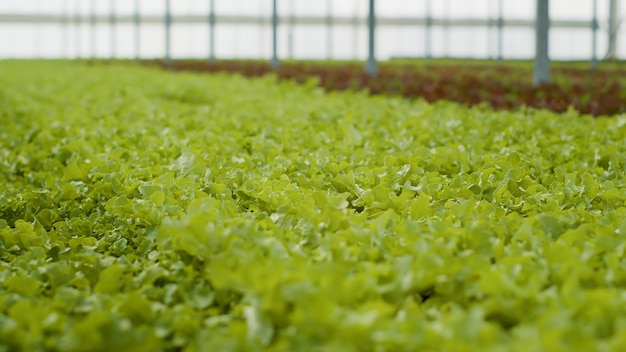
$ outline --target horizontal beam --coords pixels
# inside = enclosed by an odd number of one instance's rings
[[[425,26],[429,24],[435,26],[468,27],[485,27],[497,24],[497,19],[469,19],[425,18],[408,18],[378,17],[376,21],[377,25],[386,26]],[[46,23],[50,24],[67,23],[77,20],[77,16],[70,14],[64,16],[57,14],[0,14],[0,23]],[[241,16],[215,15],[215,23],[230,24],[271,24],[271,17],[251,16]],[[316,25],[325,26],[328,21],[327,16],[299,16],[294,18],[288,17],[279,17],[279,21],[289,20],[298,25]],[[592,28],[593,21],[573,20],[551,20],[551,27],[572,28]],[[172,23],[199,24],[207,24],[207,15],[172,15]],[[334,25],[340,25],[351,26],[356,24],[365,26],[368,18],[339,16],[332,19]],[[506,27],[517,27],[534,28],[534,19],[505,19],[502,24]],[[98,15],[92,18],[91,15],[82,15],[79,20],[84,23],[95,21],[95,23],[108,24],[110,20],[110,15]],[[164,15],[142,15],[139,19],[142,24],[155,24],[164,23]],[[118,24],[132,24],[135,20],[134,14],[126,14],[116,17]]]

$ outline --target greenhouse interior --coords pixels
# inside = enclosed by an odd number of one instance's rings
[[[0,309],[0,351],[504,351],[626,351],[626,143],[626,4],[620,0],[75,0],[0,0]]]

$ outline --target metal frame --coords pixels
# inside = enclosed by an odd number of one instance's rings
[[[90,54],[92,59],[95,59],[97,55],[96,53],[97,41],[97,35],[96,31],[97,19],[96,0],[90,0],[90,8],[91,12],[90,17],[90,49],[91,53]]]
[[[378,70],[375,52],[376,36],[376,15],[375,8],[376,4],[375,0],[369,0],[368,27],[368,56],[365,69],[366,73],[370,76],[377,76]]]
[[[117,24],[116,7],[116,0],[110,0],[110,14],[109,18],[110,30],[110,48],[111,58],[116,58],[117,40],[117,29],[116,22]]]
[[[209,57],[209,62],[214,63],[216,58],[215,51],[215,27],[216,23],[215,8],[215,0],[209,0]]]
[[[167,65],[170,65],[172,61],[171,52],[171,32],[172,18],[171,13],[170,0],[165,0],[166,9],[165,10],[165,61]]]
[[[278,25],[277,0],[272,0],[272,57],[270,63],[273,69],[277,69],[280,64],[278,57],[277,50],[278,45],[277,40]]]
[[[383,18],[376,17],[375,0],[358,0],[355,4],[369,3],[369,12],[365,17],[361,12],[361,6],[355,7],[353,16],[333,16],[333,0],[326,0],[326,14],[321,16],[299,16],[295,13],[294,0],[290,0],[287,34],[287,57],[296,58],[294,29],[297,24],[326,26],[326,57],[330,59],[334,57],[333,26],[352,26],[354,30],[354,53],[362,52],[357,41],[363,27],[367,29],[367,51],[365,69],[368,74],[375,75],[377,71],[376,44],[376,26],[419,26],[425,29],[424,43],[426,59],[433,57],[433,27],[440,27],[468,26],[487,27],[496,30],[496,58],[504,61],[504,28],[535,26],[536,52],[533,80],[537,83],[550,81],[550,62],[548,48],[550,28],[586,28],[592,31],[591,51],[589,58],[592,67],[597,67],[602,59],[617,59],[617,30],[619,26],[618,0],[602,0],[608,2],[609,12],[605,19],[598,16],[598,0],[593,0],[592,20],[550,20],[548,10],[549,0],[536,0],[537,11],[535,20],[505,19],[503,12],[504,0],[494,0],[491,4],[497,12],[485,19],[460,18],[452,19],[447,17],[433,18],[432,13],[432,0],[426,0],[424,17]],[[106,17],[98,13],[95,0],[88,1],[86,9],[83,0],[63,0],[60,14],[0,14],[0,23],[60,23],[63,33],[61,39],[62,56],[85,57],[98,57],[98,37],[97,24],[106,23]],[[134,35],[135,43],[134,56],[137,61],[140,57],[140,23],[165,23],[165,61],[169,63],[172,59],[171,27],[174,21],[170,7],[171,0],[166,0],[165,16],[141,15],[139,0],[135,0],[135,13],[130,15],[118,15],[115,6],[115,0],[110,0],[111,10],[108,19],[110,26],[110,57],[117,57],[117,37],[116,24],[121,23],[134,23]],[[209,13],[204,15],[177,15],[175,21],[182,23],[208,23],[209,30],[208,51],[208,60],[213,63],[217,56],[215,44],[217,22],[228,24],[247,24],[254,23],[267,24],[267,17],[259,16],[215,15],[215,0],[209,0]],[[272,0],[271,26],[272,30],[272,49],[270,64],[275,68],[280,65],[278,50],[278,32],[281,18],[277,12],[278,0]],[[598,54],[598,38],[600,29],[608,31],[608,48],[605,55]],[[85,44],[84,29],[89,31],[89,41]],[[492,33],[488,40],[492,49]],[[486,56],[493,57],[491,50]],[[444,5],[449,5],[448,1],[444,0]],[[600,26],[601,19],[605,24]]]
[[[141,21],[140,14],[140,4],[139,0],[135,0],[134,5],[135,9],[134,18],[133,17],[134,23],[134,44],[135,56],[135,60],[140,60],[140,45],[141,41],[140,30]]]
[[[550,81],[550,69],[549,46],[550,14],[549,16],[549,0],[537,0],[536,13],[535,33],[536,41],[536,53],[533,72],[533,81],[534,85],[539,85],[547,83]]]

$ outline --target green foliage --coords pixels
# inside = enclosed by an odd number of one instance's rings
[[[525,351],[622,350],[626,347],[625,245],[626,227],[625,116],[603,119],[541,111],[495,112],[480,106],[470,109],[449,103],[411,102],[395,98],[369,97],[363,93],[324,93],[314,87],[276,81],[274,77],[249,80],[237,76],[176,74],[129,66],[89,66],[75,63],[5,62],[0,67],[0,272],[0,350],[109,351],[186,350],[360,351],[435,350]]]

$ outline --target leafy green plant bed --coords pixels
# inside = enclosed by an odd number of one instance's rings
[[[554,63],[553,82],[537,87],[532,86],[532,65],[526,62],[502,63],[498,62],[463,60],[433,60],[429,61],[393,60],[380,64],[380,71],[377,77],[368,77],[364,72],[363,63],[356,62],[311,61],[307,62],[291,61],[283,62],[275,73],[281,78],[303,82],[312,77],[317,77],[320,86],[327,90],[365,89],[374,94],[397,95],[412,98],[422,98],[432,102],[442,100],[453,101],[469,105],[487,104],[496,109],[516,109],[522,107],[544,108],[557,112],[565,112],[571,107],[582,113],[596,116],[613,115],[626,112],[626,70],[623,64],[607,62],[598,70],[591,70],[588,63]],[[210,64],[205,61],[193,60],[180,60],[167,65],[161,62],[151,62],[171,69],[205,72],[231,72],[253,77],[270,73],[272,69],[266,61],[218,61]]]
[[[273,76],[250,80],[240,76],[175,73],[135,66],[90,66],[75,63],[1,62],[0,75],[0,350],[101,351],[128,350],[243,351],[247,350],[300,351],[434,351],[438,350],[521,351],[625,350],[626,346],[626,244],[625,116],[607,119],[534,110],[511,112],[368,95],[359,92],[325,93],[315,86],[276,81]]]

